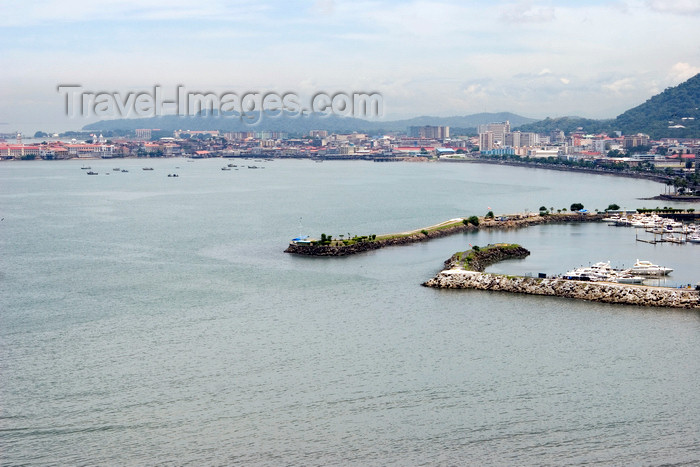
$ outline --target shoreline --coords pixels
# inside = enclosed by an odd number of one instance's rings
[[[627,178],[644,179],[662,183],[672,178],[666,175],[649,173],[624,172],[618,171],[578,167],[571,167],[535,162],[521,162],[515,161],[493,160],[477,158],[463,159],[441,159],[440,162],[450,162],[473,163],[493,165],[503,165],[515,167],[535,168],[560,171],[565,172],[584,173],[600,175],[607,175]]]
[[[557,213],[544,216],[536,215],[513,214],[490,219],[478,216],[478,226],[468,222],[470,217],[452,219],[435,225],[405,232],[378,236],[376,240],[362,241],[347,245],[339,245],[337,241],[335,245],[312,245],[291,243],[283,252],[297,255],[323,257],[334,256],[346,256],[393,246],[407,245],[464,232],[477,231],[481,229],[514,229],[528,227],[534,225],[579,222],[600,222],[605,217],[604,213]]]
[[[648,198],[639,198],[642,200],[661,200],[666,201],[687,202],[700,202],[700,196],[694,196],[690,195],[686,196],[674,195],[667,195],[661,194],[656,196]]]

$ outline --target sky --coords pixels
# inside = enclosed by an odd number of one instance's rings
[[[157,85],[174,90],[178,84],[190,89],[217,92],[293,92],[305,97],[317,92],[377,92],[383,96],[383,118],[390,120],[424,115],[447,116],[507,111],[534,118],[574,115],[592,118],[611,118],[700,72],[700,0],[460,1],[410,1],[338,0],[288,1],[210,0],[161,2],[153,0],[1,0],[0,5],[0,132],[77,129],[95,119],[65,115],[64,96],[56,90],[60,84],[77,84],[87,91],[123,92],[143,90]]]

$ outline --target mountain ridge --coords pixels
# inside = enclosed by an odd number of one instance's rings
[[[589,133],[602,133],[613,134],[617,131],[627,134],[645,133],[655,140],[662,137],[691,138],[700,138],[700,73],[678,85],[667,89],[612,119],[591,119],[573,116],[559,117],[537,120],[509,112],[481,113],[448,117],[422,116],[397,120],[366,120],[350,117],[307,115],[292,117],[265,118],[253,124],[244,122],[236,116],[214,115],[178,116],[174,115],[143,118],[104,120],[83,126],[84,130],[104,131],[111,130],[134,130],[138,128],[158,128],[165,131],[174,131],[179,129],[198,130],[243,131],[277,131],[291,133],[307,133],[312,130],[327,130],[333,132],[366,132],[370,133],[407,131],[410,126],[450,126],[452,135],[475,134],[479,124],[509,120],[513,129],[544,133],[557,129],[570,133],[579,129]]]
[[[156,128],[167,131],[174,131],[179,129],[198,130],[243,131],[281,131],[291,133],[305,133],[312,130],[345,131],[405,131],[411,126],[449,126],[453,129],[470,130],[476,131],[478,125],[492,122],[510,120],[512,125],[517,125],[537,121],[534,119],[507,112],[482,113],[460,116],[443,117],[431,116],[421,116],[398,120],[370,120],[348,117],[308,115],[284,118],[267,118],[253,124],[243,122],[237,115],[211,115],[181,116],[173,115],[143,118],[133,118],[104,120],[83,126],[84,130],[106,131],[111,130],[134,130],[138,128]]]

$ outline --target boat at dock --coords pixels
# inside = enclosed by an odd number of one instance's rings
[[[699,233],[695,233],[687,236],[687,242],[698,244],[700,244],[700,235]]]
[[[609,261],[607,262],[599,262],[587,267],[576,268],[563,275],[563,278],[571,280],[602,282],[614,282],[628,284],[641,284],[645,278],[641,276],[633,274],[628,270],[612,268]]]
[[[637,275],[650,276],[657,276],[668,275],[674,269],[661,266],[654,264],[649,261],[641,260],[637,259],[633,267],[628,270],[629,273]]]

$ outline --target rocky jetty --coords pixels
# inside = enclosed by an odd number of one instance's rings
[[[519,259],[530,255],[530,251],[516,244],[494,244],[483,248],[475,247],[471,250],[454,254],[452,257],[445,261],[445,270],[463,270],[479,272],[483,272],[486,267],[506,259]]]
[[[691,309],[700,309],[700,292],[689,289],[682,289],[602,282],[585,282],[554,278],[539,278],[499,275],[481,272],[487,265],[499,260],[514,257],[525,253],[511,246],[511,251],[495,249],[482,258],[477,254],[473,260],[465,262],[465,254],[469,252],[455,254],[445,262],[446,267],[433,278],[423,284],[424,286],[447,289],[470,289],[499,291],[537,295],[554,296],[600,302],[634,305]]]
[[[345,256],[392,246],[406,245],[465,232],[474,231],[481,229],[509,229],[520,228],[542,224],[557,224],[575,222],[599,222],[604,218],[603,214],[559,213],[542,216],[538,215],[510,215],[493,218],[480,217],[477,225],[460,220],[450,225],[441,224],[400,234],[383,235],[374,240],[368,240],[340,246],[337,241],[330,245],[308,244],[297,244],[291,243],[285,251],[287,253],[310,256]]]

